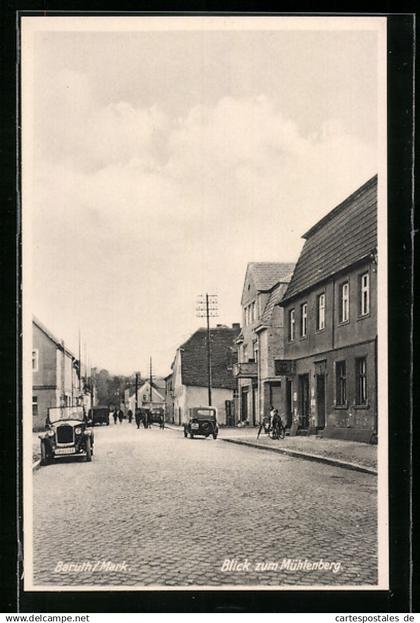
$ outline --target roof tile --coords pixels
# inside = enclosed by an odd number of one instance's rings
[[[313,226],[304,236],[306,240],[297,263],[291,280],[282,302],[284,302],[321,281],[345,269],[375,250],[377,246],[377,175],[367,182]]]

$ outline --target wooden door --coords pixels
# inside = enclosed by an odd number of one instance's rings
[[[299,376],[299,401],[300,429],[308,429],[309,425],[309,374],[304,374]]]
[[[316,377],[317,408],[317,428],[321,429],[325,427],[325,423],[326,415],[325,411],[326,407],[325,392],[325,374],[318,374]]]

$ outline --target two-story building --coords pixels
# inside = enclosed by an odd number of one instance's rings
[[[171,410],[174,423],[181,425],[187,416],[189,407],[205,406],[209,405],[208,390],[207,328],[200,328],[185,342],[178,348],[172,366],[172,373],[170,383],[170,393],[166,395],[172,402]],[[211,353],[211,389],[212,405],[218,409],[218,421],[221,426],[229,425],[233,407],[234,391],[236,387],[236,381],[233,375],[233,365],[236,360],[235,340],[240,332],[240,326],[238,322],[230,327],[219,325],[210,329]]]
[[[305,242],[286,293],[280,304],[284,309],[287,330],[284,347],[284,357],[277,360],[277,372],[287,385],[286,409],[293,418],[292,432],[298,433],[322,431],[324,436],[374,442],[377,434],[377,179],[376,175],[336,207],[317,223],[303,236]]]
[[[242,331],[237,340],[238,356],[238,363],[235,367],[235,375],[238,380],[237,422],[255,426],[261,422],[262,417],[270,411],[271,405],[281,410],[284,404],[282,382],[274,373],[274,359],[283,356],[283,310],[277,306],[284,293],[290,280],[294,267],[294,263],[266,262],[253,262],[248,264],[245,277],[241,302],[243,315]]]
[[[38,319],[33,318],[32,326],[33,332],[32,355],[32,404],[33,426],[34,430],[40,430],[44,428],[49,407],[74,406],[83,404],[83,389],[80,377],[79,360],[65,346],[64,342],[55,337]]]
[[[136,391],[132,388],[125,390],[125,407],[127,411],[130,409],[134,415],[137,403],[138,408],[144,407],[157,406],[166,407],[165,398],[165,390],[157,386],[153,380],[152,387],[149,380],[142,380],[137,389],[137,401],[136,398]]]

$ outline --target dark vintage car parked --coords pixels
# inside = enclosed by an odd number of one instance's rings
[[[96,406],[89,410],[89,418],[92,419],[92,425],[94,426],[98,424],[102,425],[103,424],[109,426],[110,421],[109,419],[110,415],[110,411],[109,407],[103,406]]]
[[[149,416],[149,420],[151,424],[157,424],[161,427],[165,426],[164,425],[164,408],[162,407],[151,407],[150,410]]]
[[[88,461],[92,460],[94,440],[94,435],[91,426],[91,421],[86,416],[83,407],[58,407],[49,409],[46,424],[46,431],[40,434],[41,454],[41,465],[45,465],[57,459],[72,456],[83,457]]]
[[[184,424],[184,438],[189,434],[191,439],[198,435],[207,437],[212,435],[215,440],[218,434],[217,415],[217,408],[208,406],[210,407],[197,407],[189,408],[188,413],[187,420]]]

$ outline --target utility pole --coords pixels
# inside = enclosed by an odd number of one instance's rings
[[[135,379],[135,413],[137,413],[138,409],[138,386],[139,376],[138,372],[136,372]]]
[[[80,329],[79,327],[79,332],[78,339],[79,337],[78,343],[78,347],[79,369],[78,367],[79,373],[79,398],[81,394],[81,376],[82,372],[81,367],[81,336]]]
[[[153,399],[152,390],[152,357],[150,357],[150,367],[149,374],[150,392],[150,403],[152,403],[152,397]]]
[[[214,317],[218,316],[218,304],[217,295],[210,295],[207,293],[204,295],[200,295],[198,298],[196,311],[198,317],[206,317],[207,329],[207,337],[206,341],[207,351],[207,366],[208,388],[208,403],[210,407],[212,404],[212,364],[211,341],[210,321],[210,317]]]
[[[63,340],[62,340],[61,344],[62,348],[61,370],[61,406],[65,407],[65,344]]]

